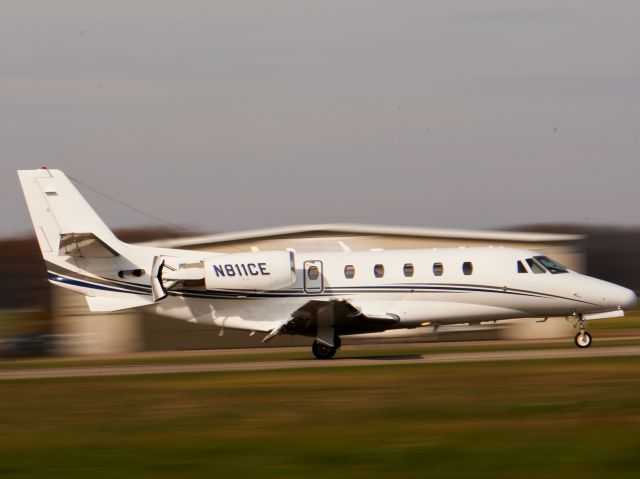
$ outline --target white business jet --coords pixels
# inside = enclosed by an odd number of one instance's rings
[[[159,314],[213,326],[266,333],[264,342],[281,333],[314,337],[312,352],[319,359],[330,359],[341,345],[340,336],[381,332],[389,330],[492,321],[520,318],[563,316],[574,321],[579,330],[575,338],[576,345],[584,349],[592,344],[592,336],[585,330],[584,321],[623,316],[624,310],[636,304],[636,295],[629,289],[571,271],[546,256],[527,250],[490,247],[301,253],[290,251],[272,251],[225,254],[131,245],[118,240],[62,172],[45,168],[18,172],[37,238],[52,284],[84,294],[91,312],[106,312],[143,307]]]

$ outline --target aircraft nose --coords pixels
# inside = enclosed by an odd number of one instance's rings
[[[625,310],[631,308],[636,305],[637,301],[637,297],[635,292],[629,289],[619,286],[615,286],[609,293],[607,298],[607,302],[613,306]]]
[[[622,309],[629,309],[635,306],[637,302],[637,296],[635,292],[626,288],[622,288],[625,290],[621,295],[621,305],[620,305]]]

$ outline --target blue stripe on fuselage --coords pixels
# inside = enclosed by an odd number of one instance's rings
[[[139,291],[128,290],[122,289],[118,289],[105,286],[76,279],[70,278],[57,274],[49,272],[48,276],[50,281],[82,287],[87,288],[106,291],[116,292],[120,293],[141,294],[149,294]]]
[[[444,285],[440,286],[424,285],[388,285],[337,287],[328,287],[320,294],[306,293],[302,289],[279,291],[255,291],[223,290],[201,291],[184,289],[169,291],[170,295],[195,298],[226,299],[286,298],[305,297],[334,297],[338,295],[342,296],[351,294],[376,293],[395,293],[404,291],[422,293],[467,293],[480,292],[546,298],[554,298],[568,300],[581,303],[592,304],[584,301],[532,291],[512,290],[489,286],[465,286],[461,285],[449,286]],[[138,289],[120,289],[116,287],[110,287],[83,280],[71,278],[55,273],[49,272],[49,281],[98,290],[122,293],[149,295],[149,293]],[[127,284],[124,282],[111,280],[104,278],[100,280],[114,282],[117,286]],[[136,284],[133,288],[143,286]]]

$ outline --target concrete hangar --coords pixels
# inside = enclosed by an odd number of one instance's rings
[[[162,239],[144,244],[161,247],[189,249],[224,253],[292,249],[296,251],[330,251],[353,250],[489,246],[497,247],[504,246],[538,250],[577,271],[584,271],[585,259],[582,245],[584,237],[576,235],[495,231],[482,231],[341,224],[325,224],[270,228],[236,233],[207,235],[172,239]],[[97,354],[111,354],[141,351],[186,350],[261,346],[262,335],[229,330],[222,332],[213,328],[158,316],[138,310],[130,310],[107,314],[90,314],[83,296],[55,287],[53,300],[54,332],[59,339],[58,352],[62,355]],[[570,336],[570,325],[563,319],[533,325],[520,321],[511,325],[489,328],[459,328],[455,331],[440,331],[437,337],[467,339],[493,337],[529,337]],[[308,339],[298,337],[279,336],[268,346],[307,345]],[[434,340],[432,334],[421,339]]]

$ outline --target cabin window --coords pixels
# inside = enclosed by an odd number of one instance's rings
[[[374,274],[376,278],[382,278],[384,275],[384,266],[381,264],[376,264],[374,267]]]
[[[407,277],[413,277],[414,273],[414,267],[412,263],[406,263],[403,268],[404,276]]]
[[[444,268],[442,263],[434,263],[433,266],[433,272],[434,276],[442,276],[443,274]]]
[[[564,273],[568,273],[567,268],[560,264],[545,256],[535,256],[534,259],[547,269],[550,273],[555,274]]]
[[[464,262],[462,266],[462,270],[464,275],[471,275],[473,272],[473,264],[470,262]]]
[[[308,268],[307,275],[309,280],[316,280],[318,279],[320,274],[319,269],[317,266],[312,266]]]
[[[544,268],[532,258],[530,258],[526,260],[526,261],[529,266],[531,270],[534,274],[539,274],[544,273],[546,272]]]
[[[345,278],[350,279],[354,278],[355,274],[355,267],[352,265],[346,265],[344,269],[344,272]]]
[[[528,273],[522,261],[518,261],[517,264],[517,269],[518,273]]]

